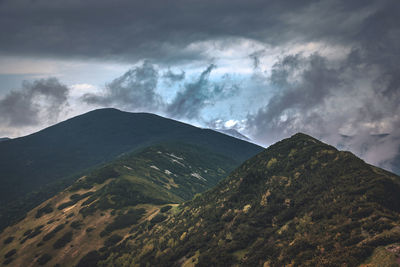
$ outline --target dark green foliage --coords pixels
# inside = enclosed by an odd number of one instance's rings
[[[140,187],[133,184],[129,181],[124,179],[118,179],[111,182],[102,188],[98,195],[100,196],[99,200],[97,204],[98,209],[103,210],[114,208],[122,208],[128,206],[133,206],[139,204],[145,203],[160,204],[164,204],[166,201],[162,199],[144,194]]]
[[[82,203],[82,206],[88,205],[95,201],[97,198],[97,196],[95,195],[93,195],[90,197]]]
[[[119,173],[115,171],[113,166],[111,165],[107,165],[103,167],[102,167],[91,172],[86,178],[79,181],[72,186],[71,187],[71,191],[72,191],[80,189],[90,189],[95,184],[100,184],[104,183],[107,179],[113,178],[117,178],[119,175]],[[79,194],[75,194],[71,196],[72,200],[72,196],[78,195]],[[75,197],[79,198],[79,195]]]
[[[37,212],[35,216],[36,218],[40,218],[43,214],[48,214],[52,212],[53,212],[53,208],[52,208],[50,203],[48,203],[45,207],[38,209]]]
[[[15,237],[14,236],[11,236],[7,237],[7,238],[3,240],[3,244],[6,244],[4,245],[11,243],[14,239]]]
[[[44,265],[53,258],[52,257],[52,256],[48,254],[44,254],[38,258],[37,261],[39,265]]]
[[[376,202],[387,208],[395,211],[400,213],[400,185],[392,180],[388,178],[382,178],[374,181],[374,187],[369,190],[366,195],[367,195],[368,200]]]
[[[154,183],[149,183],[149,181],[155,181],[156,175],[154,177],[144,177],[147,174],[138,173],[134,173],[135,181],[125,177],[121,177],[113,180],[98,190],[91,196],[87,200],[82,203],[82,207],[79,212],[84,216],[89,216],[98,210],[117,209],[121,209],[125,207],[146,203],[157,204],[161,204],[181,200],[178,196],[170,194],[163,186],[157,185]],[[125,165],[126,163],[125,159],[120,163],[114,163],[115,167],[113,168],[120,168],[122,167],[117,165]],[[136,157],[130,158],[129,156],[129,161],[138,161]],[[123,166],[123,171],[128,171]],[[149,168],[146,165],[147,173]],[[142,177],[144,178],[136,178],[137,177]]]
[[[13,249],[9,251],[4,255],[4,258],[8,258],[12,256],[16,253],[16,249]]]
[[[85,231],[88,233],[92,232],[92,231],[96,229],[92,227],[88,227]]]
[[[53,248],[55,249],[59,249],[63,247],[68,243],[72,241],[72,237],[73,235],[72,231],[70,231],[66,233],[59,239],[53,244]]]
[[[10,264],[13,260],[13,258],[8,258],[2,262],[4,263],[2,264],[6,265]]]
[[[81,214],[85,217],[91,215],[97,210],[97,206],[94,204],[87,206],[80,209],[79,212]]]
[[[67,219],[73,217],[75,215],[73,212],[71,213],[66,216]]]
[[[168,205],[163,207],[160,209],[160,213],[161,212],[163,213],[168,211],[173,207],[171,205]]]
[[[105,248],[106,247],[109,247],[114,245],[118,243],[118,242],[122,240],[123,237],[119,235],[115,234],[113,234],[113,235],[106,239],[104,243]]]
[[[26,230],[23,234],[23,236],[27,236],[33,232],[33,229],[30,229]]]
[[[81,259],[77,265],[75,266],[78,267],[97,267],[97,263],[100,259],[100,254],[97,252],[99,251],[93,250],[95,251],[91,251],[83,257]]]
[[[103,109],[94,111],[63,122],[31,135],[24,137],[10,140],[6,142],[0,142],[0,173],[2,174],[0,192],[0,230],[12,222],[22,218],[26,212],[70,185],[87,170],[114,159],[124,153],[163,142],[172,142],[179,141],[205,148],[216,154],[220,154],[230,158],[237,164],[263,149],[253,144],[224,135],[210,130],[199,129],[189,125],[154,115],[142,113],[134,114],[111,109]],[[90,189],[91,183],[78,185]]]
[[[74,205],[79,201],[87,197],[92,195],[94,193],[92,192],[88,192],[86,193],[81,195],[79,194],[75,194],[71,195],[70,199],[72,200],[63,203],[58,206],[57,209],[61,210],[67,207],[73,206]]]
[[[41,228],[42,229],[44,225],[39,225],[41,226],[38,226],[34,229],[30,229],[24,232],[23,236],[25,236],[26,237],[19,242],[22,244],[27,240],[32,238],[40,234],[42,232]]]
[[[25,218],[27,212],[34,208],[42,202],[52,197],[57,193],[73,183],[77,178],[74,176],[71,176],[49,183],[36,190],[29,193],[15,198],[10,202],[0,205],[0,230],[12,223],[17,222]]]
[[[151,219],[151,223],[156,224],[154,223],[158,223],[163,221],[168,217],[162,214],[158,214]]]
[[[62,210],[63,209],[74,205],[75,204],[77,203],[73,200],[71,200],[66,202],[65,202],[61,204],[57,207],[58,210]]]
[[[129,209],[125,214],[121,214],[115,217],[113,221],[114,222],[112,222],[106,226],[105,230],[101,232],[101,236],[104,236],[116,230],[121,229],[132,226],[132,225],[137,224],[137,223],[145,213],[145,209]]]
[[[76,201],[76,202],[87,197],[92,195],[94,193],[90,191],[88,192],[87,192],[83,194],[74,194],[70,196],[70,199]]]
[[[399,208],[400,198],[400,177],[369,165],[348,152],[342,152],[311,137],[301,134],[297,134],[292,137],[277,143],[243,164],[226,179],[222,181],[214,188],[181,205],[171,218],[163,221],[153,228],[151,223],[147,222],[131,229],[133,242],[120,245],[119,255],[103,252],[111,262],[117,262],[119,256],[128,252],[138,265],[169,266],[179,265],[182,258],[189,258],[196,253],[200,253],[197,266],[262,266],[267,260],[271,266],[358,266],[368,258],[376,247],[400,242],[400,232],[397,226],[400,219]],[[144,250],[150,245],[155,248],[150,251]]]
[[[60,224],[42,238],[43,241],[45,241],[49,240],[54,237],[56,233],[63,229],[65,226],[65,224]]]
[[[81,229],[82,224],[83,225],[82,221],[78,220],[74,220],[76,221],[71,222],[70,226],[75,229]]]

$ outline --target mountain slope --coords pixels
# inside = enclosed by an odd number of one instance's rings
[[[297,134],[292,137],[277,143],[246,162],[213,189],[179,206],[174,214],[170,214],[168,219],[154,226],[151,230],[134,232],[119,245],[111,249],[93,252],[99,256],[93,260],[100,266],[126,265],[179,266],[272,266],[354,266],[370,261],[370,266],[384,266],[375,263],[387,261],[390,266],[395,266],[400,246],[400,177],[391,173],[367,164],[349,152],[340,151],[304,134]]]
[[[235,160],[238,165],[246,159],[259,152],[262,148],[256,145],[210,130],[206,130],[152,114],[123,112],[115,109],[100,109],[76,117],[60,123],[31,135],[0,143],[0,230],[11,221],[21,215],[21,210],[29,210],[69,184],[80,174],[87,169],[102,164],[131,151],[166,141],[170,142],[179,141],[204,147],[214,153],[220,154]]]
[[[90,172],[76,181],[73,185],[40,205],[28,213],[25,219],[13,226],[6,228],[0,236],[0,257],[3,257],[3,265],[28,266],[58,264],[69,266],[78,263],[83,256],[92,250],[105,249],[129,235],[131,228],[139,223],[150,227],[158,221],[165,219],[164,213],[173,211],[178,203],[190,199],[195,195],[213,186],[231,170],[236,166],[235,161],[198,146],[189,145],[181,143],[166,143],[152,146],[125,156]]]

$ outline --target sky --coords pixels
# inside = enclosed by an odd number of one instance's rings
[[[150,112],[196,125],[200,127],[237,130],[264,147],[298,132],[304,132],[331,144],[353,152],[368,162],[392,170],[399,164],[400,129],[400,0],[327,0],[323,1],[293,0],[147,0],[118,0],[114,1],[98,0],[0,0],[0,136],[16,137],[26,135],[63,120],[97,108],[111,107],[134,112]]]

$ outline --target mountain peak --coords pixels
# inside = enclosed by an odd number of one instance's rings
[[[6,203],[14,202],[18,198],[40,188],[46,184],[55,183],[63,179],[71,179],[85,170],[106,162],[137,149],[166,142],[180,142],[205,148],[217,154],[231,158],[238,164],[261,151],[261,147],[214,131],[201,129],[181,122],[148,113],[135,113],[125,112],[112,108],[105,108],[92,111],[67,120],[30,135],[14,139],[0,143],[0,202],[2,206]],[[10,209],[17,214],[11,216],[2,209],[0,211],[0,230],[10,219],[14,219],[23,209],[14,207]],[[45,199],[36,198],[35,202],[25,201],[31,209],[33,204]]]
[[[307,139],[318,140],[316,139],[315,138],[311,136],[301,132],[298,132],[296,133],[289,138],[305,139]]]
[[[268,148],[261,154],[277,154],[276,156],[280,157],[283,159],[295,153],[295,151],[304,151],[313,150],[311,151],[320,150],[331,150],[336,151],[338,150],[334,147],[324,143],[313,137],[300,132],[295,134],[288,138],[282,140],[272,145]]]
[[[308,142],[305,144],[313,144],[311,143],[318,144],[324,144],[324,143],[317,139],[311,136],[301,132],[298,132],[290,137],[290,138],[282,140],[283,141],[288,140],[295,141],[299,141]]]
[[[150,258],[153,265],[173,265],[179,262],[196,262],[200,266],[225,264],[229,266],[285,266],[289,265],[302,266],[357,266],[365,261],[374,251],[396,244],[400,239],[400,231],[397,225],[400,218],[400,180],[398,176],[369,165],[349,152],[341,151],[301,132],[291,137],[278,142],[244,163],[216,187],[182,205],[181,212],[152,231],[139,235],[125,249],[136,262],[148,262]],[[151,245],[152,252],[142,248]]]
[[[120,110],[115,108],[98,108],[100,109],[95,109],[81,115],[91,114],[108,113],[120,113],[124,112]]]

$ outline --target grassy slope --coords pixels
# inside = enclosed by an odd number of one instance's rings
[[[102,252],[107,259],[98,262],[99,266],[149,264],[154,266],[189,265],[195,263],[199,266],[231,266],[237,264],[243,266],[356,266],[364,262],[370,266],[374,266],[384,258],[388,265],[396,263],[396,254],[392,248],[397,248],[400,241],[400,180],[398,176],[367,164],[350,153],[339,151],[311,137],[301,134],[297,134],[290,138],[279,142],[246,162],[215,188],[179,206],[178,212],[163,223],[158,224],[149,231],[134,234],[118,247],[117,253]]]
[[[203,129],[152,114],[123,112],[115,109],[99,109],[70,119],[31,135],[0,143],[0,230],[24,213],[72,183],[80,175],[88,169],[110,161],[128,152],[162,142],[170,142],[179,141],[204,147],[212,152],[227,156],[239,162],[243,161],[262,150],[259,146],[212,131]]]
[[[194,195],[212,187],[238,164],[233,160],[214,153],[201,147],[178,143],[165,143],[144,149],[123,157],[89,173],[81,178],[70,187],[40,205],[29,212],[25,219],[13,226],[6,228],[0,236],[0,256],[3,262],[7,263],[7,259],[12,259],[10,265],[21,266],[38,266],[38,259],[47,254],[51,257],[46,266],[50,266],[59,263],[66,266],[75,264],[91,250],[101,250],[112,236],[116,235],[122,237],[119,243],[129,236],[132,227],[150,228],[164,216],[159,215],[155,220],[151,221],[160,212],[160,208],[166,206],[175,206],[185,200],[191,199]],[[72,240],[60,248],[53,248],[54,244],[68,232],[72,232]],[[136,212],[143,208],[145,213],[132,220],[131,212]],[[15,248],[17,253],[8,258],[4,257],[7,253]],[[63,229],[56,232],[50,239],[45,238],[58,227]],[[161,213],[166,215],[175,213],[176,207]],[[24,235],[27,231],[35,232],[36,228],[37,235],[28,234]],[[8,244],[10,237],[15,237]],[[37,213],[42,210],[42,214]]]

